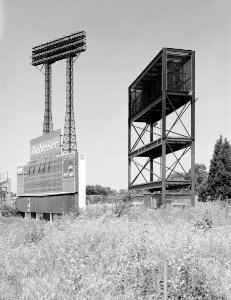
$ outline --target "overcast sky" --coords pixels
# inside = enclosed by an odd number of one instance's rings
[[[30,64],[30,59],[32,46],[84,29],[87,36],[87,51],[81,54],[75,63],[74,70],[74,100],[78,150],[87,154],[87,184],[101,184],[116,189],[127,188],[127,141],[128,87],[146,66],[164,46],[196,50],[196,96],[198,100],[196,104],[196,162],[206,164],[208,169],[215,142],[221,134],[231,140],[231,124],[229,116],[231,112],[230,100],[230,57],[231,11],[229,1],[207,0],[88,0],[0,0],[0,103],[1,107],[0,126],[1,147],[0,152],[0,172],[9,171],[12,177],[13,191],[16,191],[16,167],[29,162],[30,140],[42,134],[44,107],[44,75]],[[64,128],[65,108],[65,60],[52,65],[53,86],[52,91],[54,129]]]

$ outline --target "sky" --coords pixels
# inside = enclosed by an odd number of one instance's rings
[[[228,0],[87,0],[0,0],[0,131],[1,142],[0,155],[0,173],[8,171],[12,178],[12,190],[16,193],[16,173],[17,167],[29,161],[30,151],[30,140],[42,134],[44,107],[44,75],[30,64],[32,47],[77,31],[86,30],[87,50],[77,58],[74,68],[74,102],[78,151],[87,153],[87,184],[99,184],[119,190],[127,187],[127,152],[128,87],[163,47],[169,47],[195,50],[196,56],[196,123],[196,162],[205,164],[208,169],[216,140],[222,135],[231,142],[231,124],[229,116],[231,112],[230,70],[231,40],[231,7]],[[54,129],[64,128],[65,112],[65,60],[52,64],[52,102]]]

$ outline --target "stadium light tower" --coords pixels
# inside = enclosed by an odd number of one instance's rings
[[[30,141],[30,160],[27,164],[19,166],[17,170],[17,193],[18,197],[16,201],[17,210],[24,213],[26,218],[44,218],[48,220],[54,220],[59,214],[73,212],[80,209],[85,209],[86,205],[86,155],[77,151],[73,99],[73,65],[80,53],[86,50],[86,34],[83,30],[70,35],[48,42],[32,48],[32,65],[36,67],[41,66],[40,71],[45,67],[45,108],[43,126],[43,135],[35,138]],[[62,59],[66,59],[66,107],[63,140],[61,142],[61,128],[53,131],[52,112],[52,64]]]
[[[32,65],[36,67],[40,65],[45,66],[45,107],[43,127],[43,135],[53,131],[52,112],[52,94],[51,96],[52,88],[52,70],[51,65],[57,61],[64,59],[66,59],[66,109],[64,130],[63,143],[63,153],[69,153],[73,151],[77,151],[76,135],[75,126],[74,114],[73,99],[73,66],[75,61],[81,52],[86,51],[86,34],[83,30],[70,35],[36,46],[32,48]]]

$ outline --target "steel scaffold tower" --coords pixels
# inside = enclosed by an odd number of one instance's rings
[[[131,190],[146,190],[150,192],[161,192],[162,203],[166,203],[166,194],[168,190],[183,188],[189,186],[191,187],[191,205],[195,206],[195,105],[195,52],[190,50],[163,48],[160,52],[129,87],[129,107],[128,130],[128,188]],[[186,173],[183,160],[191,150],[191,156],[189,163],[191,167],[190,178],[186,178]],[[183,118],[190,107],[191,112],[188,118],[190,124],[186,124]]]

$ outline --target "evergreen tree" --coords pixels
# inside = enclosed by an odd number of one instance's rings
[[[223,200],[223,199],[227,198],[231,198],[231,148],[230,144],[226,138],[223,142],[223,139],[221,135],[215,145],[212,159],[210,163],[210,168],[208,177],[207,190],[208,197],[209,195],[212,200],[219,198]]]

